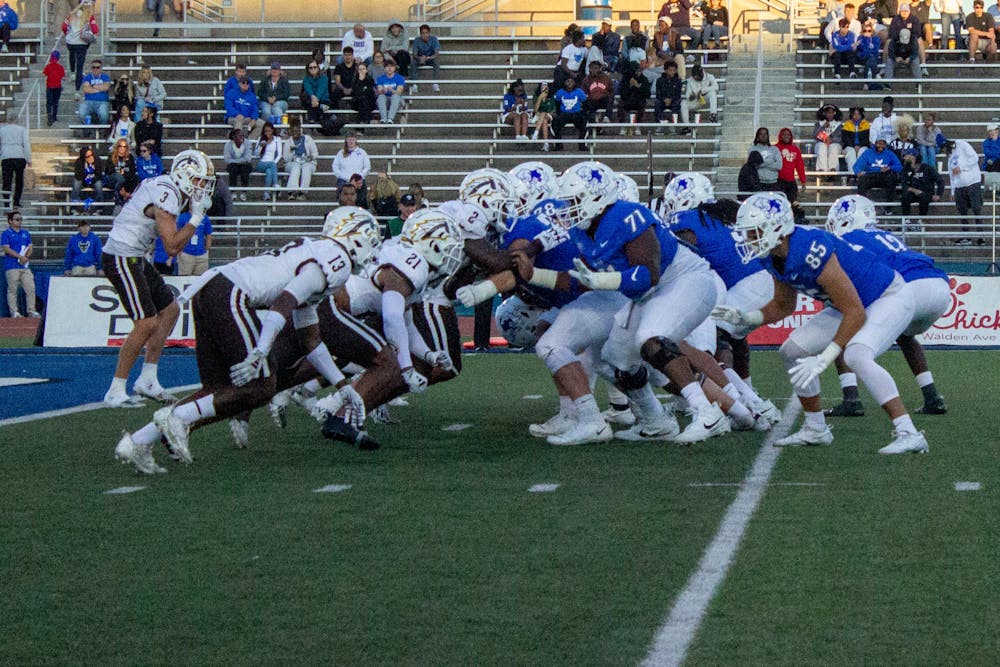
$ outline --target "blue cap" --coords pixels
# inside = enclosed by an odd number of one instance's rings
[[[50,55],[50,59],[56,61],[60,60],[61,56],[60,52],[57,50],[53,50]]]

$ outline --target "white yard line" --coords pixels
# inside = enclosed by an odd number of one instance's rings
[[[749,473],[742,483],[735,499],[729,507],[712,541],[704,553],[697,569],[691,576],[659,630],[650,651],[641,664],[645,666],[673,666],[682,664],[689,648],[697,633],[709,605],[726,575],[749,523],[759,504],[781,451],[772,443],[788,434],[800,410],[798,400],[788,400],[781,422],[770,431]]]
[[[961,481],[956,481],[954,484],[954,489],[957,491],[978,491],[982,489],[982,486],[980,482]]]
[[[107,406],[102,402],[98,402],[88,403],[73,407],[43,412],[0,420],[0,427],[30,422],[107,408]],[[166,388],[168,392],[181,393],[195,390],[201,386],[200,384],[186,385]],[[155,405],[155,402],[147,401],[147,405]],[[129,408],[119,408],[122,409],[131,409]]]
[[[538,483],[540,484],[535,484],[528,488],[528,493],[550,493],[556,491],[560,487],[560,483]]]

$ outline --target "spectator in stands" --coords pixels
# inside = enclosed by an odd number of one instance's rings
[[[249,184],[249,176],[252,169],[253,149],[240,128],[233,128],[229,133],[229,138],[224,146],[223,155],[231,185],[235,187],[247,188]],[[237,196],[240,201],[246,201],[246,191],[240,191]]]
[[[769,132],[767,128],[762,127],[757,129],[750,152],[760,152],[762,160],[758,170],[758,180],[763,191],[778,189],[778,175],[783,163],[783,158],[778,148],[770,144]]]
[[[130,148],[130,141],[123,136],[115,142],[105,164],[103,182],[112,192],[116,192],[130,174],[136,174],[136,162]]]
[[[56,122],[58,114],[58,108],[62,90],[62,82],[66,75],[65,69],[60,62],[61,54],[57,49],[51,52],[49,60],[42,72],[46,79],[46,100],[47,126],[51,127]]]
[[[162,155],[162,148],[163,126],[157,119],[158,112],[158,108],[148,103],[143,109],[141,122],[137,123],[134,129],[135,144],[137,148],[141,145],[149,141],[153,142],[153,152],[158,155]]]
[[[130,110],[135,107],[136,88],[130,77],[127,73],[122,73],[115,81],[111,90],[111,109],[113,114],[117,116],[119,108],[123,105],[127,105]]]
[[[883,97],[881,105],[881,113],[871,122],[870,129],[870,140],[874,141],[878,139],[883,139],[887,143],[893,139],[896,134],[894,126],[898,116],[894,112],[894,98],[890,96]]]
[[[721,0],[709,0],[701,4],[701,11],[703,15],[702,28],[698,45],[704,48],[710,48],[710,42],[714,40],[716,49],[723,49],[722,38],[729,36],[729,22],[728,11]]]
[[[233,197],[226,179],[217,179],[215,189],[212,195],[212,203],[206,214],[210,216],[217,221],[216,227],[219,222],[230,220],[233,216]]]
[[[590,45],[587,49],[587,54],[585,60],[587,64],[589,74],[589,65],[592,63],[598,63],[602,69],[606,69],[603,52],[604,36],[600,33],[596,33],[586,38],[590,40]]]
[[[330,68],[330,63],[326,60],[325,55],[324,48],[322,46],[312,49],[311,62],[317,64],[321,73],[327,73]],[[352,56],[353,58],[353,47],[350,47]]]
[[[417,209],[429,208],[431,205],[430,201],[426,198],[424,190],[421,184],[417,182],[414,182],[408,185],[407,193],[413,195],[417,203]]]
[[[828,35],[831,30],[835,30],[839,24],[839,20],[844,17],[844,9],[845,3],[838,0],[820,0],[820,8],[826,12],[825,16],[820,23],[820,36],[818,42],[821,47],[829,47],[829,42]]]
[[[563,36],[560,38],[559,49],[560,51],[568,45],[573,44],[573,35],[581,29],[578,24],[574,22],[569,24],[564,30]]]
[[[918,151],[912,150],[904,154],[901,175],[901,211],[903,216],[909,216],[913,202],[918,203],[918,211],[921,216],[927,215],[931,201],[939,201],[943,191],[943,181],[933,167],[923,162]]]
[[[987,124],[987,137],[983,143],[983,154],[982,171],[987,172],[1000,172],[1000,123],[993,121]]]
[[[521,78],[512,83],[503,97],[502,104],[501,122],[513,127],[516,141],[528,141],[527,131],[528,125],[528,101]]]
[[[0,123],[0,170],[2,170],[3,204],[19,210],[21,203],[21,198],[24,187],[24,174],[26,167],[32,166],[32,153],[28,130],[20,122],[20,117],[13,117]]]
[[[238,62],[235,66],[234,75],[227,79],[223,89],[223,93],[224,99],[232,91],[234,92],[239,91],[239,82],[241,78],[247,78],[250,83],[251,91],[253,88],[252,78],[248,75],[248,68],[246,62]]]
[[[885,69],[885,78],[892,79],[896,77],[896,67],[909,68],[911,77],[915,79],[921,77],[918,41],[908,28],[901,29],[896,38],[890,38],[886,46]],[[891,89],[890,84],[885,85]]]
[[[621,46],[621,37],[612,29],[612,25],[609,20],[604,20],[601,25],[600,32],[604,37],[603,46],[603,59],[609,72],[615,72],[619,71],[619,66]]]
[[[9,52],[11,33],[18,28],[18,16],[14,9],[9,6],[6,0],[0,0],[0,42],[2,42],[2,46],[0,46],[0,53],[5,53]]]
[[[393,123],[404,98],[405,80],[396,70],[396,63],[388,59],[385,64],[385,73],[375,80],[377,97],[376,101],[380,114],[380,122],[386,124]]]
[[[997,0],[996,4],[990,6],[986,11],[993,17],[996,28],[998,33],[1000,33],[1000,0]]]
[[[154,243],[153,262],[154,268],[162,275],[174,275],[176,263],[176,257],[167,254],[161,238],[158,235]]]
[[[948,166],[951,192],[959,215],[962,219],[961,228],[963,232],[968,233],[971,226],[979,226],[982,209],[982,194],[981,187],[982,173],[980,169],[978,156],[970,144],[963,140],[950,140],[945,143],[945,150],[948,157]],[[972,245],[972,240],[966,236],[956,241],[956,245]],[[979,246],[986,242],[981,237],[976,241]]]
[[[134,134],[135,124],[132,118],[131,107],[127,104],[122,104],[117,111],[116,117],[111,120],[108,135],[108,141],[110,145],[114,145],[120,139],[125,138],[130,144],[134,142]]]
[[[835,20],[830,21],[825,30],[825,36],[828,43],[833,44],[833,35],[842,28],[844,19],[848,22],[848,32],[852,33],[856,38],[860,33],[862,28],[862,22],[858,19],[856,9],[854,4],[850,3],[846,3],[843,8],[843,15]]]
[[[257,162],[254,168],[255,172],[263,173],[265,177],[265,186],[263,196],[263,201],[270,201],[272,189],[276,194],[278,179],[278,163],[282,156],[282,141],[276,136],[274,125],[269,121],[265,121],[262,127],[261,135],[254,148],[254,157]]]
[[[399,235],[404,222],[417,210],[417,201],[414,195],[408,193],[401,196],[399,203],[399,212],[398,216],[391,219],[387,222],[386,229],[387,233],[386,238],[391,238]]]
[[[27,315],[33,318],[41,318],[36,309],[35,292],[35,282],[29,263],[33,249],[30,232],[22,227],[23,218],[20,210],[12,210],[7,213],[8,228],[0,236],[0,251],[3,255],[3,264],[7,287],[7,301],[10,318],[21,318],[18,307],[19,288],[24,290]]]
[[[237,91],[227,91],[225,99],[225,121],[233,127],[241,128],[248,137],[253,136],[255,130],[259,123],[259,113],[257,97],[251,87],[251,81],[247,76],[239,79]]]
[[[677,47],[678,33],[672,33],[669,26],[669,21],[666,17],[658,19],[656,28],[652,36],[651,48],[655,53],[658,58],[665,60],[672,60],[675,54],[679,52],[683,53],[683,46]]]
[[[83,94],[83,99],[78,110],[78,117],[82,123],[89,124],[96,118],[96,124],[104,125],[109,122],[109,93],[111,85],[109,76],[102,71],[104,65],[100,59],[94,59],[91,64],[91,72],[83,80],[81,90]]]
[[[363,63],[357,63],[357,74],[352,89],[352,106],[358,115],[358,121],[362,124],[368,124],[373,122],[373,112],[376,107],[376,92],[374,79],[370,75],[368,67]]]
[[[640,21],[636,19],[632,19],[630,23],[630,34],[625,37],[622,58],[627,61],[637,63],[644,59],[648,43],[648,39],[646,35],[642,30]]]
[[[677,74],[677,65],[674,61],[670,60],[664,64],[663,72],[657,80],[655,85],[654,118],[657,123],[666,122],[676,122],[681,110],[681,99],[683,95],[683,82]],[[656,134],[662,134],[664,130],[660,127],[656,127]],[[664,112],[669,111],[673,118],[667,117]],[[689,133],[690,128],[685,128]]]
[[[912,139],[914,120],[912,116],[905,114],[898,118],[895,125],[896,135],[888,144],[889,149],[892,150],[901,161],[905,153],[911,150],[917,150]]]
[[[81,2],[66,18],[62,24],[62,30],[70,56],[70,67],[75,76],[75,89],[79,97],[85,71],[86,55],[90,43],[83,38],[84,28],[88,28],[94,36],[98,34],[98,28],[93,11],[93,4],[86,4]]]
[[[380,51],[376,51],[373,57],[372,62],[369,66],[369,71],[372,77],[375,81],[385,73],[385,57]]]
[[[741,168],[738,175],[738,189],[740,194],[737,197],[739,201],[743,201],[748,198],[750,194],[764,190],[759,177],[759,169],[763,162],[762,153],[758,151],[751,151],[748,156],[747,160]]]
[[[624,123],[628,122],[634,117],[636,123],[642,123],[645,111],[646,104],[651,94],[652,87],[647,77],[642,74],[641,64],[627,59],[623,65],[623,71],[620,90],[619,122]],[[622,135],[626,134],[626,127],[622,127],[619,133]]]
[[[338,206],[357,206],[357,192],[354,186],[349,183],[345,183],[338,191]]]
[[[887,27],[882,22],[882,18],[891,18],[891,16],[882,16],[880,11],[879,4],[872,0],[867,0],[858,7],[858,19],[863,25],[871,23],[876,32],[886,31]]]
[[[319,150],[313,138],[302,131],[301,120],[297,117],[293,117],[290,121],[289,127],[290,135],[284,140],[283,157],[288,171],[287,188],[289,200],[306,200],[306,193],[310,187],[311,179],[316,167],[316,162],[319,157]]]
[[[816,170],[820,172],[839,172],[839,160],[842,150],[843,143],[842,126],[842,112],[836,105],[827,103],[821,107],[816,114],[813,136],[815,140]]]
[[[135,107],[134,118],[137,123],[142,119],[142,109],[148,105],[152,105],[159,109],[163,108],[167,95],[165,88],[161,80],[152,73],[150,65],[140,67],[135,86]]]
[[[573,78],[577,87],[582,82],[583,76],[582,66],[586,55],[585,40],[582,32],[578,31],[573,34],[573,42],[562,49],[553,73],[554,88],[558,91],[563,89],[563,83],[568,78]]]
[[[718,104],[719,85],[713,74],[705,73],[701,65],[695,65],[691,70],[691,76],[686,83],[686,93],[681,101],[681,113],[682,121],[686,124],[690,123],[690,111],[693,109],[697,111],[707,106],[709,110],[709,122],[714,123],[718,122],[717,110]]]
[[[799,188],[796,184],[796,175],[801,185],[801,189],[805,190],[806,186],[805,167],[801,151],[795,143],[792,132],[790,128],[782,128],[779,132],[778,142],[776,146],[782,157],[782,164],[778,176],[778,188],[785,193],[789,201],[795,204],[798,200],[797,196]]]
[[[863,76],[867,81],[864,85],[864,90],[878,90],[882,88],[881,84],[871,83],[879,74],[879,62],[882,51],[882,42],[879,36],[874,34],[874,22],[866,22],[862,27],[860,36],[856,42],[857,60],[861,66]]]
[[[381,42],[380,49],[386,57],[394,60],[397,64],[400,74],[405,77],[410,77],[410,38],[405,27],[400,21],[393,19],[390,23],[386,33]]]
[[[329,94],[330,106],[335,109],[339,107],[340,99],[351,96],[359,64],[354,58],[353,47],[348,46],[343,49],[342,61],[333,68]]]
[[[138,150],[138,156],[135,161],[136,171],[140,181],[150,178],[154,178],[164,173],[164,167],[161,156],[154,151],[154,147],[151,140],[147,140],[140,144]]]
[[[938,148],[945,141],[945,137],[936,124],[937,114],[932,111],[926,111],[923,116],[923,123],[916,127],[913,138],[921,157],[923,163],[936,169],[937,160],[936,159]]]
[[[563,131],[566,125],[571,124],[576,127],[578,134],[578,148],[581,152],[586,150],[587,118],[583,106],[586,96],[584,92],[576,87],[576,80],[571,76],[566,78],[562,89],[558,90],[555,95],[557,112],[552,128],[557,141],[553,150],[561,151],[563,147],[562,141],[563,137]]]
[[[604,71],[601,62],[588,62],[589,73],[583,82],[583,89],[587,96],[584,105],[584,110],[590,123],[601,122],[609,122],[612,115],[615,91],[613,79]]]
[[[858,193],[867,197],[870,191],[877,188],[887,190],[891,196],[899,181],[899,175],[902,170],[902,165],[895,153],[887,149],[887,143],[885,139],[880,137],[875,140],[874,146],[869,148],[859,156],[853,166],[853,170],[858,178]]]
[[[831,34],[829,38],[830,47],[829,54],[833,64],[834,78],[838,80],[841,79],[841,73],[844,66],[848,69],[849,78],[856,78],[855,68],[857,60],[857,34],[849,30],[850,24],[847,18],[841,18],[839,22],[839,29]]]
[[[965,48],[964,40],[961,33],[964,16],[964,12],[961,0],[934,0],[934,7],[940,13],[941,21],[941,38],[940,45],[942,49],[949,49],[949,34],[954,31],[955,49],[960,50]]]
[[[926,53],[926,48],[933,48],[934,28],[930,21],[930,11],[934,0],[910,0],[911,10],[915,18],[919,23],[921,27],[921,32],[919,36],[921,53],[921,62],[925,65],[927,60]],[[923,76],[928,76],[929,72],[926,67],[922,67],[922,72]]]
[[[349,45],[353,48],[355,59],[366,64],[371,64],[375,51],[373,38],[370,32],[365,29],[364,25],[360,23],[356,23],[353,28],[345,33],[342,42],[342,48]]]
[[[325,112],[331,103],[329,95],[329,82],[326,74],[321,73],[317,64],[312,62],[307,65],[306,74],[302,82],[302,99],[308,121],[314,123],[321,123]]]
[[[332,164],[332,170],[338,188],[348,182],[353,174],[359,174],[365,179],[371,170],[371,161],[366,151],[358,145],[358,139],[355,133],[349,131],[345,136],[343,147],[335,154]]]
[[[968,31],[969,63],[976,63],[976,52],[981,49],[985,58],[989,58],[996,54],[996,25],[991,14],[984,12],[984,0],[974,0],[974,9],[966,18],[966,26]]]
[[[71,200],[76,203],[80,201],[82,190],[86,188],[93,191],[93,199],[99,202],[103,200],[103,183],[104,165],[101,159],[90,146],[85,146],[80,149],[79,156],[74,164],[74,181],[71,193]]]
[[[904,64],[910,64],[912,69],[915,63],[916,68],[913,74],[913,78],[919,78],[922,74],[927,77],[929,73],[926,68],[920,69],[926,59],[924,44],[921,40],[923,33],[923,27],[919,20],[911,10],[909,3],[900,3],[898,14],[894,16],[889,26],[886,48],[886,61],[888,66],[890,52],[897,58],[903,57]]]
[[[432,35],[428,24],[424,24],[419,27],[419,37],[413,41],[413,56],[416,78],[420,79],[420,72],[421,68],[432,67],[432,75],[435,80],[440,78],[440,65],[438,61],[440,53],[440,44],[438,38]],[[436,80],[431,89],[435,92],[440,92],[440,87]]]
[[[368,188],[364,177],[360,174],[352,174],[349,180],[345,187],[349,186],[354,188],[356,193],[356,205],[365,209],[369,208]]]
[[[661,7],[657,18],[668,18],[670,29],[677,37],[684,36],[688,37],[690,47],[696,46],[700,39],[700,32],[691,27],[690,16],[690,10],[693,4],[691,0],[667,0]]]
[[[535,129],[532,135],[532,140],[537,141],[540,137],[543,142],[542,151],[550,151],[549,141],[551,125],[556,112],[556,99],[550,94],[549,82],[541,82],[536,89],[533,106],[534,114]]]
[[[262,79],[257,88],[256,95],[258,99],[259,111],[259,116],[273,121],[274,116],[279,118],[287,113],[291,94],[288,78],[284,75],[280,63],[276,61],[271,63],[268,76]]]
[[[399,203],[401,195],[401,189],[390,176],[384,172],[377,172],[376,180],[371,193],[371,207],[372,213],[381,219],[390,218],[399,214]]]
[[[212,243],[213,226],[209,217],[206,213],[198,230],[189,240],[182,250],[176,255],[176,263],[178,268],[177,275],[181,276],[202,275],[209,267],[209,254]],[[185,211],[176,218],[177,230],[182,229],[190,220],[192,216],[191,211]]]
[[[77,222],[78,232],[69,239],[64,256],[64,276],[103,276],[101,265],[102,244],[98,236],[92,233],[88,218],[80,217]]]

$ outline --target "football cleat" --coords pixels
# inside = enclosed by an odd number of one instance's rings
[[[109,389],[103,400],[104,404],[108,407],[115,408],[134,408],[143,407],[145,404],[141,397],[128,395],[126,392],[114,392]]]
[[[274,395],[270,401],[268,406],[269,412],[276,426],[283,429],[287,427],[287,407],[290,402],[290,398],[291,390],[285,390]]]
[[[901,433],[894,431],[893,434],[894,439],[886,446],[878,450],[879,454],[889,455],[907,453],[929,453],[929,446],[923,432],[911,433]]]
[[[635,425],[628,429],[619,431],[614,434],[615,439],[634,441],[661,441],[674,439],[680,432],[680,428],[676,418],[671,412],[665,410],[662,414],[650,419],[640,419]]]
[[[947,407],[942,396],[936,396],[933,400],[929,401],[925,400],[924,405],[914,411],[919,414],[938,415],[942,415],[947,413]]]
[[[229,424],[234,444],[239,449],[246,449],[249,443],[249,430],[250,426],[248,421],[237,419],[230,419]]]
[[[189,464],[194,462],[188,447],[189,427],[180,418],[173,414],[171,405],[155,411],[153,418],[155,425],[159,431],[167,440],[173,453],[177,455],[185,462]]]
[[[128,432],[124,432],[115,449],[115,458],[124,463],[132,463],[138,471],[147,474],[167,473],[166,469],[159,466],[152,457],[152,446],[137,445]]]
[[[302,387],[298,387],[291,390],[290,400],[303,408],[307,413],[311,413],[313,408],[316,404],[317,398],[315,393]]]
[[[388,404],[383,404],[370,411],[368,415],[372,422],[378,424],[395,424],[400,422],[391,418],[388,408]]]
[[[681,444],[690,444],[703,441],[713,437],[722,435],[731,431],[730,421],[717,404],[713,403],[708,409],[696,412],[692,421],[674,440]]]
[[[176,402],[176,397],[168,392],[154,379],[150,381],[144,381],[140,378],[134,385],[133,390],[136,395],[147,398],[162,403],[170,404]]]
[[[824,416],[839,417],[856,417],[865,415],[865,410],[861,401],[856,399],[849,400],[845,399],[839,404],[824,411]]]
[[[602,415],[609,424],[616,424],[630,426],[636,423],[636,417],[630,408],[618,409],[612,406],[602,412]]]
[[[752,411],[765,417],[773,424],[777,424],[781,421],[782,415],[781,411],[777,408],[773,402],[767,399],[762,398],[747,405]]]
[[[369,451],[379,449],[380,445],[376,440],[372,438],[364,431],[357,429],[341,418],[334,415],[328,415],[321,430],[324,439],[336,440],[357,446],[361,450]]]
[[[388,401],[387,405],[391,407],[405,407],[409,406],[408,400],[404,396],[400,396]]]
[[[573,421],[571,428],[561,433],[549,436],[545,439],[549,444],[562,446],[577,445],[595,442],[605,442],[611,440],[614,434],[607,422],[602,417],[596,420],[582,421]]]
[[[532,436],[542,438],[567,432],[576,424],[575,420],[564,412],[560,412],[555,415],[543,423],[533,424],[529,424],[529,432]]]
[[[775,447],[790,447],[811,446],[828,445],[832,444],[834,438],[829,425],[824,425],[823,429],[819,430],[814,429],[805,423],[800,430],[790,435],[773,442]]]

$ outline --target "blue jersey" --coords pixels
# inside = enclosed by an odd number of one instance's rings
[[[832,306],[829,296],[817,281],[830,258],[835,254],[842,269],[855,288],[864,307],[868,306],[882,295],[895,278],[895,271],[867,250],[854,248],[846,242],[827,232],[819,229],[797,226],[789,237],[789,251],[781,269],[775,266],[776,259],[772,256],[764,259],[764,268],[779,281],[788,284],[797,290],[823,302],[826,306]]]
[[[571,290],[554,290],[528,284],[518,279],[517,294],[528,304],[547,308],[564,306],[581,294],[577,281],[571,280]],[[514,240],[522,239],[530,242],[537,236],[551,227],[539,217],[532,214],[513,221],[501,239],[499,248],[507,249]],[[574,268],[573,260],[577,255],[575,246],[567,241],[535,256],[534,265],[539,268],[561,271],[568,271]]]
[[[723,280],[728,290],[741,280],[764,269],[760,260],[755,259],[747,264],[743,263],[738,253],[733,231],[723,223],[698,209],[693,209],[674,214],[668,222],[669,229],[675,233],[679,231],[690,231],[696,235],[698,241],[691,249],[708,261],[711,267]]]
[[[948,277],[946,273],[934,266],[934,260],[927,255],[910,249],[900,240],[889,232],[880,230],[855,230],[844,235],[842,239],[856,247],[861,247],[875,254],[879,259],[887,264],[901,275],[906,282],[929,278],[939,278],[947,281]]]
[[[649,208],[641,204],[619,200],[611,206],[601,215],[593,239],[584,229],[576,228],[571,229],[571,237],[584,261],[591,269],[617,271],[622,273],[622,282],[619,291],[633,299],[642,297],[652,285],[652,279],[645,267],[635,267],[630,264],[623,249],[626,244],[642,235],[649,227],[654,230],[660,246],[660,274],[671,264],[677,251],[678,240]]]

